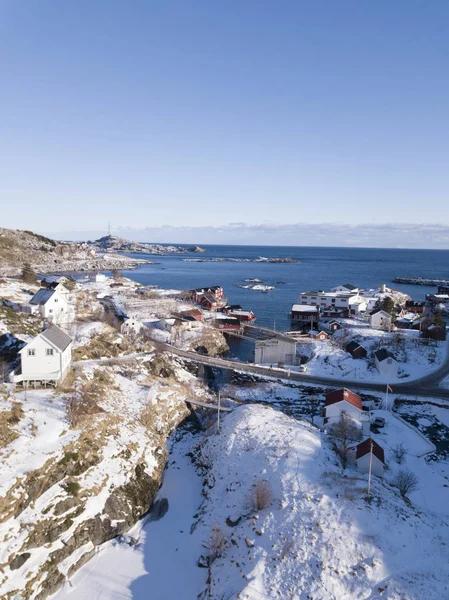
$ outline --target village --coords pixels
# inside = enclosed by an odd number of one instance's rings
[[[169,396],[175,422],[191,411],[216,431],[217,391],[200,381],[197,366],[234,372],[239,384],[232,377],[226,379],[218,395],[223,414],[238,413],[248,404],[245,420],[271,405],[282,412],[286,406],[296,406],[290,390],[304,390],[305,408],[296,418],[309,424],[336,456],[336,473],[351,473],[364,488],[363,497],[379,498],[386,494],[392,503],[392,489],[401,497],[431,504],[437,513],[446,500],[449,475],[440,462],[437,469],[425,457],[438,455],[437,445],[395,407],[395,385],[428,376],[447,363],[444,319],[447,309],[445,289],[419,303],[385,285],[366,292],[346,283],[326,292],[303,292],[291,310],[291,329],[283,332],[256,325],[256,316],[249,308],[229,303],[220,284],[187,290],[166,290],[138,284],[116,272],[109,274],[94,272],[76,279],[69,276],[45,276],[33,280],[34,273],[24,272],[21,278],[3,278],[0,282],[0,349],[4,393],[2,411],[11,416],[2,435],[2,447],[12,449],[9,460],[2,482],[5,492],[28,472],[22,437],[26,439],[27,448],[47,437],[52,426],[62,439],[55,447],[57,455],[66,436],[72,445],[76,428],[82,421],[77,411],[86,411],[86,416],[117,411],[116,391],[122,389],[126,399],[121,410],[129,410],[127,425],[144,407],[142,392],[160,395],[145,419],[159,418]],[[53,492],[61,503],[67,500],[67,490],[85,484],[82,477],[69,473],[63,486]],[[1,588],[6,598],[27,571],[25,559]],[[230,340],[251,348],[250,364],[228,353]],[[84,514],[76,501],[77,511],[67,525],[74,529],[95,514],[94,507]],[[24,543],[27,517],[24,512],[23,531],[15,545],[7,548],[1,562],[9,561]],[[105,386],[100,399],[85,396],[80,390],[98,380]],[[71,578],[79,553],[78,549],[61,574],[58,570],[59,585]],[[142,373],[157,364],[157,379],[141,388]],[[67,400],[73,425],[65,434],[64,398]],[[432,501],[425,495],[421,481],[439,491]],[[6,541],[15,529],[0,526],[0,540]],[[364,382],[378,383],[380,392],[367,394]],[[35,443],[33,430],[22,429],[22,423],[31,423],[39,433]],[[105,540],[125,532],[120,528],[105,534]],[[119,448],[128,447],[130,439],[115,441]],[[201,556],[199,561],[212,569],[211,559]],[[121,479],[111,478],[111,490]],[[224,418],[224,431],[233,418]],[[80,406],[72,399],[84,398]],[[174,382],[167,387],[164,377]],[[54,413],[54,401],[58,407],[58,416]]]

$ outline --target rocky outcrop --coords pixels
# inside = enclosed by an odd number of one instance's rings
[[[198,396],[204,400],[205,388],[173,359],[164,355],[154,361],[146,359],[126,366],[126,371],[119,366],[106,368],[108,384],[98,398],[104,412],[87,416],[83,424],[77,425],[79,432],[69,430],[63,425],[61,438],[68,436],[68,444],[63,441],[60,451],[50,453],[42,465],[23,476],[12,480],[9,488],[0,500],[0,511],[5,537],[0,533],[0,598],[11,600],[19,593],[24,600],[43,600],[53,593],[81,566],[92,556],[98,546],[115,537],[122,535],[150,510],[161,483],[167,459],[166,439],[176,426],[190,414],[184,398]],[[34,409],[25,405],[31,412],[25,412],[24,422],[34,413]],[[9,460],[14,461],[13,452]]]
[[[141,259],[137,259],[111,253],[100,253],[98,249],[83,243],[65,242],[60,242],[32,232],[0,228],[0,276],[16,276],[20,274],[24,264],[29,263],[35,271],[40,273],[78,271],[99,271],[115,269],[132,269],[141,264],[151,263],[152,261]]]
[[[226,354],[229,350],[229,347],[223,334],[219,331],[211,327],[205,328],[200,337],[191,342],[189,349],[201,352],[210,356],[218,356]]]
[[[86,242],[90,247],[105,251],[136,253],[141,253],[157,255],[161,255],[177,253],[194,252],[202,252],[206,251],[198,246],[193,246],[188,248],[170,245],[166,245],[134,242],[117,236],[108,235],[91,242],[92,241]]]

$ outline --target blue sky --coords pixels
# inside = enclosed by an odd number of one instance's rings
[[[364,226],[365,245],[380,243],[366,233],[386,223],[422,225],[449,225],[449,5],[448,1],[381,0],[282,1],[246,0],[242,2],[118,0],[39,0],[1,0],[0,5],[0,197],[2,226],[82,237],[105,231],[109,219],[114,231],[166,241],[188,234],[190,243],[198,231],[220,231],[235,243],[235,227],[226,225],[239,222],[242,244],[248,231],[258,231],[264,242],[264,228],[270,228],[270,243],[283,243],[286,224],[327,224],[328,236],[345,225]],[[422,243],[434,247],[426,226],[422,230]],[[436,246],[449,247],[447,234]]]

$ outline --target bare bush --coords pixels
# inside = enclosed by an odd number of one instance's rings
[[[321,399],[318,395],[314,394],[310,396],[309,397],[309,403],[311,419],[312,424],[314,424],[314,418],[320,414],[321,403],[322,403]]]
[[[252,487],[249,492],[247,498],[247,505],[249,510],[254,511],[262,510],[270,505],[273,499],[273,496],[271,488],[269,484],[266,480],[258,480]]]
[[[70,395],[67,404],[67,416],[70,423],[73,427],[78,427],[83,421],[88,416],[102,412],[104,411],[98,404],[99,400],[101,400],[103,394],[103,390],[100,384],[94,381],[90,381],[85,383],[76,391]]]
[[[227,537],[226,533],[221,526],[217,524],[212,529],[208,545],[207,545],[209,560],[210,563],[214,562],[215,560],[223,555],[223,553],[227,546]]]
[[[345,413],[342,413],[339,421],[331,426],[329,430],[329,434],[333,440],[335,449],[340,458],[343,469],[345,469],[348,463],[348,454],[352,444],[362,439],[362,434],[361,430],[353,420],[352,418]]]
[[[417,476],[411,471],[407,469],[401,469],[397,474],[393,481],[393,485],[399,489],[401,496],[405,497],[409,494],[418,489],[419,485],[419,481]]]
[[[295,546],[294,541],[290,538],[286,538],[282,541],[279,554],[279,560],[283,560],[289,555],[290,555],[294,554]]]
[[[398,464],[402,464],[404,461],[407,451],[403,443],[401,442],[394,447],[392,448],[392,452],[395,459]]]

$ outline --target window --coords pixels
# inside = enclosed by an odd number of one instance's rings
[[[28,356],[35,356],[35,349],[28,349]]]
[[[47,348],[46,351],[46,356],[53,356],[54,352],[54,350],[52,349]]]
[[[49,309],[49,313],[52,313],[53,311],[53,309]]]
[[[55,297],[54,302],[57,303],[58,301],[57,297],[56,299]]]

